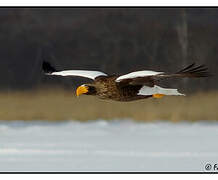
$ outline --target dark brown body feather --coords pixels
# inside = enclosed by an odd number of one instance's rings
[[[99,77],[92,83],[94,84],[87,84],[90,86],[94,86],[95,88],[95,93],[94,91],[92,95],[96,95],[98,97],[102,99],[109,99],[117,101],[130,101],[142,99],[152,97],[152,96],[148,95],[150,96],[137,95],[139,91],[142,87],[144,85],[130,85],[128,84],[124,85],[115,82],[115,81],[118,76],[111,76],[109,77]]]

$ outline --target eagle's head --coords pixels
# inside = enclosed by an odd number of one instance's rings
[[[94,85],[86,84],[84,84],[80,86],[76,89],[76,93],[77,97],[81,95],[81,94],[90,95],[95,95],[96,93],[96,89]]]

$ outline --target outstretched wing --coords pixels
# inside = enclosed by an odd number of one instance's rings
[[[91,79],[95,80],[94,79],[97,77],[102,76],[106,76],[108,75],[104,73],[99,71],[95,71],[81,70],[70,70],[58,71],[47,62],[43,62],[42,68],[46,75],[50,75],[65,76],[76,76],[83,77]]]
[[[154,85],[154,81],[153,77],[160,74],[163,74],[163,72],[149,71],[145,70],[143,71],[138,71],[129,73],[125,75],[120,76],[115,80],[119,85],[120,86],[137,85],[145,85],[151,87],[155,86]]]
[[[116,82],[120,82],[124,80],[131,79],[146,77],[150,76],[154,76],[159,74],[163,74],[163,72],[159,72],[153,71],[145,70],[143,71],[139,71],[133,72],[120,76],[116,79]]]
[[[195,63],[192,63],[192,64],[177,72],[172,74],[165,73],[161,75],[157,76],[157,78],[168,78],[172,77],[187,78],[195,78],[208,77],[212,75],[208,72],[208,68],[205,65],[195,66]]]
[[[180,78],[195,78],[206,77],[210,76],[210,73],[206,70],[209,69],[204,66],[205,65],[196,66],[195,68],[195,63],[194,63],[179,71],[175,73],[170,73],[151,71],[138,71],[130,73],[125,75],[119,76],[116,80],[117,83],[125,85],[146,85],[152,87],[154,86],[155,82],[156,82],[163,79],[175,77]]]

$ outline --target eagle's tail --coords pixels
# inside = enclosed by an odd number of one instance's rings
[[[181,95],[185,96],[186,95],[179,92],[178,91],[177,89],[162,88],[162,87],[155,85],[154,86],[154,87],[143,86],[139,91],[138,95],[153,95],[153,97],[157,97],[155,98],[161,97],[165,95]]]

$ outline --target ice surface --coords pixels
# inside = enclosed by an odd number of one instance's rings
[[[155,122],[153,123],[138,123],[127,120],[121,120],[107,121],[99,120],[84,123],[69,121],[58,123],[53,123],[38,121],[34,122],[12,121],[14,122],[0,121],[0,171],[205,171],[205,165],[208,163],[213,164],[218,163],[218,145],[217,141],[218,135],[218,123],[214,122],[182,123]]]

